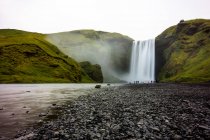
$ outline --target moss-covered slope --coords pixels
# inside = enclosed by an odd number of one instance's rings
[[[103,81],[103,77],[100,65],[96,64],[95,65],[91,65],[91,63],[87,61],[83,62],[81,62],[80,65],[90,78],[99,83],[102,83]]]
[[[0,32],[0,83],[44,83],[42,82],[48,83],[52,82],[53,83],[60,82],[58,83],[69,82],[94,82],[87,74],[83,72],[80,66],[76,61],[59,51],[56,47],[45,40],[45,35],[34,33],[26,32],[18,30],[2,29]]]
[[[178,25],[170,27],[161,34],[156,38],[156,75],[158,75],[158,80],[161,82],[187,82],[191,83],[210,82],[210,20],[197,19],[195,20],[185,21],[181,21]]]
[[[131,48],[133,39],[130,38],[126,36],[116,33],[112,33],[99,31],[89,30],[77,30],[75,31],[58,33],[54,34],[50,34],[47,36],[47,40],[58,47],[63,52],[64,52],[74,59],[79,62],[88,61],[92,63],[93,64],[99,64],[102,68],[102,70],[104,78],[104,82],[116,82],[116,78],[118,82],[119,82],[123,75],[129,71],[130,58],[131,52]]]

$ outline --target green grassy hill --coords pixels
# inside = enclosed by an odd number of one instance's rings
[[[59,51],[58,48],[45,40],[46,36],[41,34],[9,29],[1,29],[0,32],[0,83],[55,83],[60,82],[58,83],[71,82],[94,82],[82,69],[76,61]]]
[[[112,33],[99,31],[89,30],[76,30],[74,31],[68,32],[64,32],[52,34],[49,34],[46,39],[47,40],[51,43],[55,45],[63,52],[64,52],[74,59],[79,62],[88,61],[92,63],[93,64],[99,64],[101,67],[103,72],[104,82],[118,82],[122,81],[118,79],[124,78],[121,75],[125,75],[129,70],[131,50],[133,39],[118,33]]]
[[[176,25],[169,28],[159,35],[156,39],[156,74],[158,74],[158,80],[161,82],[184,82],[193,83],[210,82],[210,20],[196,19],[197,20],[183,21]]]

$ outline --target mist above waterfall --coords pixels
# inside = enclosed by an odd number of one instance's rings
[[[93,64],[99,64],[102,68],[103,75],[104,79],[104,82],[113,82],[126,81],[127,77],[124,76],[129,74],[130,59],[131,53],[132,39],[126,36],[116,33],[111,33],[99,31],[89,30],[75,30],[77,31],[66,32],[53,34],[49,34],[46,39],[50,42],[55,45],[63,52],[69,56],[73,58],[78,62],[87,61],[91,62]]]
[[[135,82],[139,83],[146,82],[148,83],[156,81],[155,80],[155,39],[149,39],[151,40],[139,41],[134,41],[132,47],[132,51],[130,68],[130,72],[129,81],[131,82]]]

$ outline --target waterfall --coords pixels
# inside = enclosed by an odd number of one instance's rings
[[[133,83],[133,82],[146,83],[154,82],[155,80],[155,39],[149,39],[151,40],[139,41],[135,41],[133,42],[132,51],[130,68],[130,72],[129,81]]]

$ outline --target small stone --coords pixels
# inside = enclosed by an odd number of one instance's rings
[[[23,108],[26,108],[26,106],[23,106]]]
[[[25,92],[29,92],[31,91],[27,91]]]
[[[48,114],[44,113],[40,113],[39,116],[40,117],[46,116]]]
[[[26,111],[27,115],[29,112],[30,111]]]
[[[152,130],[160,132],[159,131],[161,130],[159,128],[155,127],[150,127]]]
[[[73,134],[72,136],[76,138],[80,137],[79,136],[78,134]]]
[[[96,85],[95,88],[101,88],[101,85]]]
[[[182,136],[175,134],[177,135],[174,135],[173,139],[176,140],[178,140],[182,139]]]
[[[115,125],[113,126],[112,127],[113,132],[114,131],[118,131],[120,129],[120,125]]]
[[[188,100],[183,100],[183,102],[187,103],[191,102]]]
[[[138,127],[139,125],[143,125],[143,119],[142,119],[137,123]]]
[[[72,123],[76,121],[76,120],[77,119],[73,118],[69,121]]]
[[[57,132],[56,130],[54,133],[54,136],[58,136],[59,134],[58,130]]]
[[[67,138],[71,137],[67,134],[64,136]]]
[[[210,130],[210,128],[206,126],[201,125],[197,126],[202,129],[209,130]]]
[[[44,122],[41,120],[36,121],[39,123],[40,123]]]
[[[126,131],[127,135],[128,135],[133,137],[134,135],[135,134],[131,131]]]
[[[106,123],[106,126],[110,127],[112,125],[110,123]]]
[[[168,123],[169,123],[169,120],[166,119],[165,122]]]
[[[56,103],[53,103],[52,106],[56,106]]]
[[[14,113],[10,114],[13,116],[16,114]]]
[[[44,140],[48,140],[50,138],[46,135],[43,135],[42,138]]]
[[[3,110],[3,107],[1,107],[0,110]]]
[[[100,135],[102,134],[98,133],[95,135],[99,138],[102,136]]]
[[[100,129],[101,132],[104,133],[107,131],[104,129]]]

